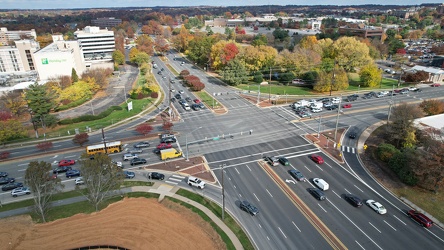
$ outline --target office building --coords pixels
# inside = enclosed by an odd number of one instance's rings
[[[22,31],[23,30],[15,31],[8,31],[8,29],[4,27],[0,27],[0,45],[14,45],[13,41],[21,40],[24,39],[28,39],[35,40],[37,37],[36,33],[34,29]]]
[[[114,17],[111,17],[107,18],[98,18],[94,20],[91,21],[93,26],[97,26],[102,29],[111,28],[119,25],[123,22],[122,21],[121,19],[115,19]]]
[[[112,61],[112,54],[115,49],[115,45],[114,32],[112,31],[93,26],[86,26],[83,30],[79,30],[74,33],[75,39],[78,41],[83,52],[83,56],[88,68],[92,63],[96,63],[107,62]]]

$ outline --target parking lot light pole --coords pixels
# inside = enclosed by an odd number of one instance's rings
[[[190,132],[185,135],[186,139],[186,161],[190,160],[189,159],[188,144],[188,139],[187,141],[188,134],[190,134],[197,130],[202,128],[203,127],[199,127]]]

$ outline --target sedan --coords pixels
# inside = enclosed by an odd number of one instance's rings
[[[171,143],[161,143],[155,148],[160,149],[165,149],[172,148],[172,147]]]
[[[80,171],[78,170],[70,170],[68,171],[67,171],[65,175],[66,175],[67,178],[78,177],[80,176]]]
[[[191,105],[191,108],[196,111],[200,110],[200,108],[198,104],[195,103]]]
[[[1,185],[9,183],[15,182],[15,178],[5,177],[1,177],[0,180],[0,185]]]
[[[351,132],[349,134],[349,138],[351,139],[355,139],[357,135],[355,134],[357,133]]]
[[[163,180],[165,176],[163,176],[165,175],[157,172],[151,172],[150,174],[149,172],[148,178],[151,179]]]
[[[135,177],[135,173],[130,171],[124,171],[125,178],[131,179]]]
[[[205,105],[201,102],[196,105],[198,105],[200,109],[204,109],[205,107]]]
[[[380,203],[373,200],[368,200],[367,199],[366,204],[376,212],[379,214],[386,214],[387,211],[385,207],[381,204]]]
[[[431,84],[431,87],[438,87],[442,86],[438,83],[433,83],[435,84]]]
[[[176,138],[172,137],[170,138],[163,138],[161,139],[161,143],[172,143],[176,142]]]
[[[314,155],[314,154],[309,157],[315,162],[315,163],[320,164],[324,163],[324,161],[322,157],[318,155]]]
[[[306,180],[303,174],[299,171],[295,169],[292,169],[287,172],[289,172],[291,176],[299,181],[304,181]]]
[[[62,160],[60,161],[59,161],[58,165],[59,167],[64,166],[68,166],[73,165],[75,164],[75,160]]]
[[[346,108],[351,108],[352,106],[352,104],[348,103],[346,104],[345,104],[341,107]]]
[[[351,204],[356,207],[361,207],[362,205],[362,200],[356,196],[352,194],[345,194],[344,198]]]
[[[150,145],[150,143],[148,142],[142,141],[144,142],[139,142],[134,145],[134,148],[140,148],[149,147]]]
[[[71,167],[67,166],[60,166],[62,167],[58,167],[52,171],[54,172],[52,173],[56,174],[64,172],[66,172],[72,169]]]
[[[7,177],[8,175],[8,173],[6,172],[0,172],[0,177]]]
[[[190,97],[186,97],[185,100],[188,102],[192,102],[192,99]]]
[[[182,94],[185,92],[183,90],[179,90],[179,93]]]
[[[136,165],[143,164],[147,163],[146,159],[140,158],[136,158],[132,159],[130,163],[132,165],[130,166]]]
[[[194,99],[193,101],[197,104],[201,103],[202,102],[198,99]]]
[[[16,188],[11,191],[11,195],[14,197],[20,196],[23,195],[29,195],[31,193],[29,188],[25,187],[19,187],[17,188]]]
[[[285,166],[288,166],[290,164],[288,159],[284,157],[279,157],[279,159],[278,159],[281,164]]]
[[[253,205],[251,204],[247,201],[242,201],[240,204],[240,209],[245,211],[251,215],[255,216],[256,215],[259,213],[258,209]]]
[[[2,191],[5,191],[12,190],[19,187],[23,187],[23,183],[17,182],[12,182],[14,183],[9,183],[5,185],[2,186]]]

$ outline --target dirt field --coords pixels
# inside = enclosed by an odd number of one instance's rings
[[[208,223],[202,220],[199,216],[187,209],[173,202],[165,200],[160,203],[155,199],[135,198],[127,198],[122,201],[113,204],[98,213],[88,214],[78,214],[72,217],[43,224],[34,224],[29,216],[21,216],[8,218],[0,220],[0,249],[70,249],[89,246],[102,245],[117,246],[130,249],[225,249],[225,245],[217,234]]]

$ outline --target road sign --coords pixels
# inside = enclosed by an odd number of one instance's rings
[[[213,140],[215,141],[220,139],[220,137],[214,137]]]

